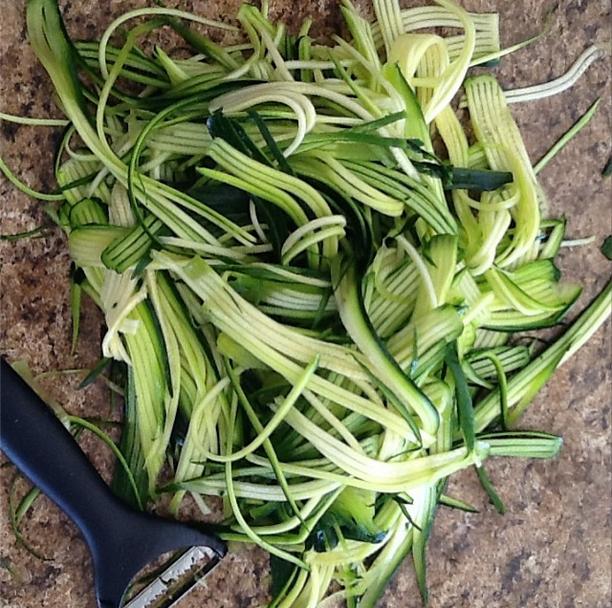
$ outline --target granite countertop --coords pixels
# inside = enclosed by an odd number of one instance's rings
[[[523,426],[561,434],[566,442],[559,458],[549,462],[495,460],[488,468],[509,510],[501,517],[488,505],[472,472],[461,473],[452,483],[452,493],[480,507],[480,514],[467,514],[441,509],[429,548],[431,608],[532,607],[543,608],[608,608],[611,599],[610,330],[609,323],[546,387],[524,419]],[[580,304],[584,305],[607,281],[611,269],[598,246],[612,230],[612,180],[600,177],[610,153],[611,86],[609,57],[591,68],[575,88],[561,96],[513,108],[532,158],[538,159],[599,95],[604,99],[598,114],[588,128],[543,172],[542,183],[549,196],[552,215],[567,215],[571,237],[596,236],[593,245],[565,251],[560,265],[568,277],[586,285]],[[77,352],[71,356],[68,290],[69,261],[64,236],[54,229],[43,238],[0,243],[1,280],[0,295],[0,351],[12,359],[26,359],[35,372],[86,367],[97,361],[102,333],[101,318],[91,303],[85,303],[82,333]],[[73,524],[45,497],[39,500],[25,520],[22,533],[46,561],[36,559],[15,541],[7,517],[7,499],[16,473],[10,465],[0,467],[0,605],[6,608],[94,608],[89,555]],[[611,45],[610,0],[462,0],[466,9],[501,12],[502,40],[506,45],[540,32],[547,10],[558,3],[549,36],[504,61],[498,73],[504,86],[514,87],[545,81],[564,72],[587,46],[596,43]],[[0,111],[43,117],[56,114],[48,79],[26,43],[24,14],[25,0],[2,0],[0,30]],[[184,604],[185,608],[259,607],[267,589],[267,557],[260,551],[242,547],[233,552],[210,578]],[[51,159],[58,132],[0,122],[0,153],[7,163],[31,186],[45,190],[53,189]],[[132,7],[153,4],[144,0],[62,1],[71,34],[83,38],[97,37],[114,16]],[[78,374],[48,376],[44,385],[70,412],[99,416],[109,411],[107,391],[100,385],[77,392]],[[291,25],[312,14],[318,33],[325,35],[339,28],[338,0],[271,0],[272,12]],[[43,205],[17,192],[0,177],[2,234],[28,230],[44,222]],[[420,604],[410,565],[405,564],[380,605],[389,608],[417,608]],[[235,15],[240,0],[174,0],[165,4],[181,6],[210,17]],[[109,473],[108,451],[86,436],[82,445],[105,476]],[[28,486],[19,481],[16,490],[20,497]]]

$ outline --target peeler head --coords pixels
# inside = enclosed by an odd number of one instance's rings
[[[121,517],[124,523],[120,526],[113,526],[111,530],[100,532],[88,539],[94,562],[97,601],[99,608],[119,608],[124,605],[126,594],[136,576],[148,565],[156,561],[164,554],[183,550],[183,554],[135,598],[126,603],[124,608],[158,608],[171,606],[182,597],[219,562],[226,552],[226,545],[215,536],[193,526],[125,509]]]
[[[209,572],[215,568],[221,558],[208,547],[192,547],[173,560],[143,589],[129,599],[123,608],[172,608],[183,598],[202,582]]]

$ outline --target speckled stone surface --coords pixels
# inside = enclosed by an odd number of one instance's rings
[[[488,468],[508,507],[508,514],[499,517],[487,503],[472,472],[459,475],[452,483],[450,492],[479,506],[481,513],[470,515],[441,509],[429,550],[431,608],[606,608],[611,605],[610,336],[609,326],[556,375],[524,419],[523,426],[562,434],[566,442],[560,458],[550,462],[495,461]],[[513,109],[533,158],[537,160],[598,96],[604,97],[601,109],[590,127],[543,172],[542,182],[550,198],[552,215],[566,214],[571,236],[595,235],[595,244],[563,254],[562,267],[568,277],[584,284],[583,306],[607,280],[611,267],[597,247],[612,230],[612,180],[599,177],[610,154],[610,61],[606,58],[590,69],[577,87],[563,95]],[[35,371],[87,367],[96,361],[102,330],[100,316],[89,302],[85,307],[82,336],[77,353],[70,356],[67,276],[69,261],[64,237],[55,229],[44,238],[0,244],[0,351],[13,359],[26,359]],[[6,608],[94,608],[89,555],[74,527],[46,498],[39,501],[25,521],[23,534],[46,561],[37,560],[16,543],[7,522],[7,499],[15,473],[11,466],[0,467],[0,605]],[[467,9],[500,11],[503,42],[509,45],[541,30],[544,16],[554,4],[558,4],[549,36],[505,61],[497,72],[504,86],[513,87],[544,81],[562,73],[590,43],[610,44],[610,2],[606,0],[463,0]],[[0,0],[0,111],[37,116],[55,115],[51,86],[26,43],[23,0]],[[262,604],[267,586],[267,560],[263,552],[238,547],[200,589],[183,604],[185,608],[251,608]],[[0,122],[0,150],[5,161],[31,186],[46,190],[52,189],[51,156],[58,133]],[[99,35],[112,16],[147,3],[143,0],[75,1],[62,2],[70,32],[83,39]],[[75,375],[47,378],[45,386],[69,411],[96,416],[109,414],[108,395],[99,385],[77,393]],[[326,35],[340,27],[338,4],[335,0],[271,0],[272,11],[291,25],[312,14],[319,34]],[[7,181],[0,178],[1,233],[29,230],[45,221],[41,205],[16,192]],[[420,604],[410,565],[405,563],[380,605],[387,608],[417,608]],[[240,0],[188,0],[179,5],[210,17],[229,19],[236,11]],[[108,476],[109,453],[87,437],[82,444],[102,472]],[[359,2],[368,11],[368,0]]]

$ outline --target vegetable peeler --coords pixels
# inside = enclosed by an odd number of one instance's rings
[[[93,559],[96,597],[99,608],[169,608],[176,605],[204,576],[214,568],[226,552],[225,544],[214,535],[195,527],[135,511],[121,502],[109,489],[68,431],[50,409],[6,362],[2,359],[0,382],[0,449],[29,479],[60,507],[77,525],[86,541]],[[134,598],[124,604],[124,598],[132,580],[144,567],[167,552],[185,550],[181,556]]]

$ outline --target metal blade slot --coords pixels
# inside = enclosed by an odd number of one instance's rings
[[[133,598],[128,601],[122,608],[175,608],[180,601],[202,582],[205,577],[213,570],[220,560],[216,553],[207,547],[192,547],[175,560],[149,584]]]

